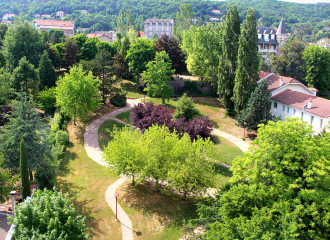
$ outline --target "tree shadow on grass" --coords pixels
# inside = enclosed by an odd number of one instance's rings
[[[197,214],[196,212],[197,208],[196,203],[203,200],[202,198],[194,197],[189,197],[184,201],[182,196],[167,193],[163,192],[157,192],[153,191],[153,187],[149,185],[139,184],[133,186],[129,184],[123,188],[123,201],[128,203],[128,207],[138,211],[142,211],[146,215],[156,215],[159,221],[162,225],[166,227],[171,226],[182,226],[188,223],[188,220],[197,218]]]
[[[122,81],[121,86],[124,90],[128,92],[132,92],[138,94],[144,95],[147,93],[142,91],[137,87],[136,83],[130,81],[128,82],[123,82]]]
[[[214,169],[216,174],[220,174],[226,177],[232,177],[232,172],[228,169],[230,168],[228,168],[216,163],[215,165],[214,163]]]

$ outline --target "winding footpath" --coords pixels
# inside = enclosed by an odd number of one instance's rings
[[[98,130],[102,123],[108,119],[112,119],[121,123],[128,125],[128,124],[114,117],[121,113],[129,110],[136,105],[141,102],[140,99],[127,99],[127,106],[119,109],[115,111],[109,113],[93,121],[86,127],[84,135],[84,146],[88,156],[93,160],[99,164],[103,166],[107,167],[107,163],[102,160],[102,151],[99,145],[98,138]],[[133,240],[133,234],[132,223],[128,216],[118,203],[117,213],[118,219],[122,226],[122,240]],[[118,187],[125,182],[128,178],[126,176],[122,176],[107,188],[105,196],[105,199],[112,210],[115,214],[116,208],[116,200],[114,196]],[[214,134],[229,140],[238,146],[243,152],[248,151],[249,144],[238,138],[234,136],[216,129],[212,129]],[[215,189],[210,189],[209,193],[213,196]]]

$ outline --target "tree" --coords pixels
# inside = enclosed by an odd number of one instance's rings
[[[200,111],[198,110],[192,100],[188,97],[186,93],[184,93],[184,95],[179,99],[178,103],[174,116],[176,119],[183,118],[186,120],[184,121],[189,121],[198,116],[201,115]]]
[[[122,40],[122,42],[120,52],[123,57],[126,58],[127,54],[128,49],[129,51],[130,45],[130,41],[128,37],[129,36],[125,36]],[[135,32],[134,33],[135,35]]]
[[[134,43],[135,41],[138,37],[138,36],[134,28],[135,27],[130,27],[128,30],[128,31],[125,38],[124,39],[124,41],[126,41],[125,39],[127,37],[129,41],[129,44],[130,44]],[[126,47],[127,51],[126,49],[126,53],[129,48],[129,46],[128,44],[128,47]]]
[[[296,23],[292,25],[293,35],[294,39],[299,41],[303,40],[303,37],[312,33],[313,27],[311,23],[309,22],[306,22],[302,23]]]
[[[55,110],[56,104],[56,94],[55,96],[56,91],[55,87],[49,88],[48,90],[47,86],[43,91],[39,91],[37,95],[37,99],[38,107],[39,108],[46,111],[48,110],[53,111],[51,110]]]
[[[271,120],[276,120],[271,114],[270,109],[271,111],[271,100],[269,99],[271,96],[268,90],[268,83],[266,79],[259,82],[254,92],[252,92],[246,108],[237,118],[237,123],[239,126],[247,128],[248,131],[257,130],[259,124],[267,124]],[[248,124],[245,126],[244,123]]]
[[[0,27],[0,47],[4,46],[3,45],[3,42],[5,38],[6,33],[8,29],[8,25],[6,24],[2,24],[1,22]]]
[[[171,69],[171,61],[165,51],[160,52],[156,54],[154,61],[150,61],[146,66],[147,70],[142,73],[142,81],[148,85],[144,90],[144,91],[148,92],[148,96],[153,97],[157,97],[162,96],[162,103],[165,104],[165,99],[167,99],[174,94],[173,88],[168,86],[166,83],[172,80],[170,76],[174,74],[174,70]]]
[[[19,95],[19,100],[12,101],[9,107],[11,108],[10,115],[7,115],[8,121],[5,126],[3,126],[0,132],[0,139],[1,143],[0,148],[0,152],[4,152],[4,162],[3,164],[4,168],[11,169],[15,172],[19,172],[20,154],[20,142],[22,138],[24,138],[24,142],[27,153],[28,164],[30,175],[31,177],[34,170],[39,174],[49,177],[52,173],[52,157],[50,151],[50,146],[48,142],[47,129],[41,121],[40,113],[35,110],[36,106],[33,97],[28,97],[21,93]]]
[[[201,222],[207,225],[206,239],[317,239],[328,239],[330,235],[329,224],[329,219],[324,217],[329,215],[329,183],[330,177],[326,170],[329,163],[329,135],[322,137],[314,136],[311,125],[296,118],[287,118],[285,122],[279,121],[275,123],[271,122],[266,126],[262,125],[259,129],[258,135],[249,151],[245,153],[244,157],[239,157],[234,160],[231,170],[233,174],[229,185],[223,187],[216,198],[210,204],[199,207],[199,214]]]
[[[129,71],[129,67],[127,61],[121,54],[117,52],[114,56],[114,60],[115,74],[120,78],[124,78],[126,79],[131,77]]]
[[[203,193],[209,188],[213,186],[215,173],[213,166],[210,162],[210,159],[215,159],[215,150],[214,145],[209,138],[205,140],[200,138],[192,142],[188,134],[184,134],[179,140],[179,136],[172,136],[174,142],[170,158],[168,177],[169,181],[168,185],[177,189],[182,189],[184,193],[184,198],[185,200],[188,192],[196,194]]]
[[[68,38],[65,43],[63,47],[62,66],[68,71],[70,67],[72,67],[77,61],[77,57],[79,56],[78,51],[78,46],[75,39]]]
[[[103,158],[108,164],[110,168],[114,169],[117,173],[132,176],[132,184],[135,185],[135,177],[138,177],[138,174],[141,173],[141,165],[145,156],[141,155],[141,150],[143,146],[141,142],[142,135],[140,131],[126,126],[122,129],[114,128],[111,134],[112,139],[107,146],[104,151]]]
[[[39,82],[38,75],[37,71],[32,64],[30,64],[26,57],[24,57],[19,61],[19,65],[14,69],[12,79],[12,83],[13,89],[14,87],[16,91],[20,91],[22,90],[28,93],[29,89],[36,90],[39,88]]]
[[[90,38],[87,38],[87,39],[83,45],[82,49],[81,47],[80,50],[80,55],[79,59],[87,60],[91,60],[94,59],[99,50],[98,46],[99,46],[100,41],[98,38],[94,37]]]
[[[220,57],[219,64],[219,76],[218,74],[219,81],[218,92],[225,107],[229,111],[233,111],[233,104],[232,100],[234,84],[234,80],[237,67],[237,61],[239,42],[240,29],[240,25],[239,14],[236,6],[234,4],[228,12],[226,18],[225,26],[223,36],[223,53]]]
[[[27,197],[31,195],[30,190],[29,174],[28,163],[27,155],[25,146],[23,137],[20,142],[20,168],[22,191],[22,198],[24,201]]]
[[[60,84],[57,84],[56,91],[56,97],[57,105],[61,107],[61,111],[68,116],[73,117],[74,121],[74,125],[77,117],[84,119],[86,115],[100,105],[100,101],[101,99],[98,92],[100,83],[98,78],[94,79],[91,70],[86,76],[83,70],[81,65],[77,66],[73,66],[70,70],[70,74],[66,73],[64,77],[61,79]]]
[[[66,238],[79,239],[86,239],[90,238],[86,234],[88,230],[85,225],[85,218],[78,214],[70,200],[68,194],[63,196],[62,192],[58,192],[56,188],[52,190],[39,190],[34,193],[28,204],[21,204],[15,207],[15,218],[10,217],[10,224],[15,224],[16,226],[13,236],[18,240],[29,239],[62,239]]]
[[[128,60],[129,70],[132,75],[138,75],[141,73],[146,70],[146,65],[147,65],[149,61],[153,60],[155,56],[155,51],[153,42],[149,40],[141,38],[139,38],[132,44],[131,44],[130,48],[127,52],[126,60],[127,59]]]
[[[132,29],[130,28],[134,29],[134,19],[132,14],[132,10],[130,9],[126,11],[126,16],[127,20],[126,29]]]
[[[14,188],[14,183],[16,183],[17,179],[18,178],[13,178],[11,177],[9,172],[1,167],[0,168],[0,203],[4,203],[5,201],[9,199],[10,193]]]
[[[8,29],[5,39],[3,43],[3,52],[7,60],[7,65],[11,71],[15,69],[19,64],[19,61],[24,57],[26,57],[26,60],[32,64],[37,69],[39,61],[39,56],[42,52],[43,45],[37,30],[34,28],[33,24],[27,21],[21,16],[16,18],[13,26]]]
[[[185,57],[186,57],[179,45],[179,43],[177,39],[172,36],[173,37],[170,37],[165,34],[163,34],[155,43],[155,48],[156,52],[158,52],[165,51],[169,56],[172,62],[172,67],[175,71],[177,73],[181,73],[187,70],[186,67],[185,61]]]
[[[40,60],[38,71],[38,75],[40,82],[40,86],[39,84],[40,90],[42,90],[46,87],[50,88],[55,86],[55,84],[57,79],[57,75],[55,71],[55,69],[49,57],[48,53],[45,49],[44,52],[41,57]]]
[[[320,47],[316,45],[312,45],[305,49],[303,53],[303,57],[302,58],[304,62],[303,66],[306,73],[306,81],[310,87],[314,87],[318,89],[320,94],[323,94],[330,89],[330,53],[326,48]]]
[[[49,43],[53,44],[54,45],[58,43],[64,43],[65,41],[66,36],[65,35],[63,30],[61,29],[57,29],[53,28],[55,29],[50,29],[49,34]]]
[[[259,68],[258,46],[257,44],[258,40],[257,29],[257,20],[255,16],[255,11],[250,8],[244,21],[239,40],[238,60],[236,73],[235,74],[235,80],[233,92],[233,100],[235,107],[236,113],[240,113],[244,110],[257,81],[259,80],[259,74],[258,76]]]
[[[290,77],[294,78],[300,81],[304,81],[305,79],[305,73],[303,67],[303,52],[306,48],[306,44],[300,41],[293,40],[293,41],[286,43],[282,49],[281,50],[282,53],[281,56],[273,56],[272,59],[272,64],[279,75]]]
[[[174,28],[174,35],[178,40],[182,40],[182,32],[183,34],[184,30],[188,30],[193,24],[194,16],[194,14],[191,9],[191,5],[189,4],[184,4],[180,5],[180,12],[177,12],[176,14],[176,18],[177,22],[175,27]]]
[[[0,104],[8,102],[13,91],[14,91],[11,87],[11,74],[4,71],[4,69],[0,69]]]
[[[125,35],[125,28],[124,13],[122,9],[121,9],[117,18],[117,33],[119,33],[123,35]]]

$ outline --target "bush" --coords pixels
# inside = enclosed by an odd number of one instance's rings
[[[110,100],[110,101],[114,106],[119,107],[125,107],[126,105],[126,100],[127,100],[126,98],[127,92],[121,89],[116,89],[114,95]]]
[[[188,81],[184,81],[184,86],[185,90],[189,93],[187,94],[201,95],[202,93],[202,92],[199,88],[197,84],[197,81],[192,81],[186,80]]]
[[[47,89],[47,87],[45,87],[45,90],[39,92],[37,96],[38,107],[43,110],[47,111],[48,110],[54,110],[56,105],[56,98],[55,91],[55,87],[54,87]]]
[[[51,122],[51,130],[54,132],[56,132],[61,129],[63,118],[62,120],[63,116],[60,113],[59,109],[57,109],[54,115],[54,117]]]
[[[68,144],[69,140],[69,136],[67,132],[62,130],[58,131],[57,130],[55,138],[56,142],[56,145],[61,145],[66,146]]]
[[[199,111],[196,107],[192,100],[188,97],[186,93],[179,99],[177,108],[175,113],[174,116],[177,119],[181,118],[185,118],[185,121],[189,121],[195,117],[196,117],[201,115]]]

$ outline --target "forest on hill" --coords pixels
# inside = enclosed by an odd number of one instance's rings
[[[76,27],[89,28],[93,30],[111,30],[115,28],[118,14],[121,9],[125,12],[128,10],[132,10],[137,30],[142,29],[144,20],[151,18],[168,18],[175,19],[180,5],[184,3],[190,4],[196,17],[208,22],[211,17],[220,17],[225,16],[230,6],[234,4],[239,8],[241,22],[245,18],[248,8],[251,7],[255,9],[257,19],[262,18],[261,24],[265,26],[272,26],[277,27],[283,15],[289,31],[291,30],[292,24],[309,22],[314,26],[323,21],[329,19],[330,11],[330,3],[304,4],[286,2],[274,0],[238,0],[216,1],[186,0],[171,0],[167,1],[163,0],[82,0],[84,1],[70,0],[53,1],[45,0],[0,0],[0,16],[6,13],[22,14],[32,20],[34,14],[48,14],[55,16],[56,11],[64,11],[66,15],[65,20],[70,20],[75,21]],[[211,12],[214,8],[221,11],[221,14],[215,14]],[[87,10],[89,14],[83,14],[78,10]],[[328,22],[320,25],[328,25]]]

